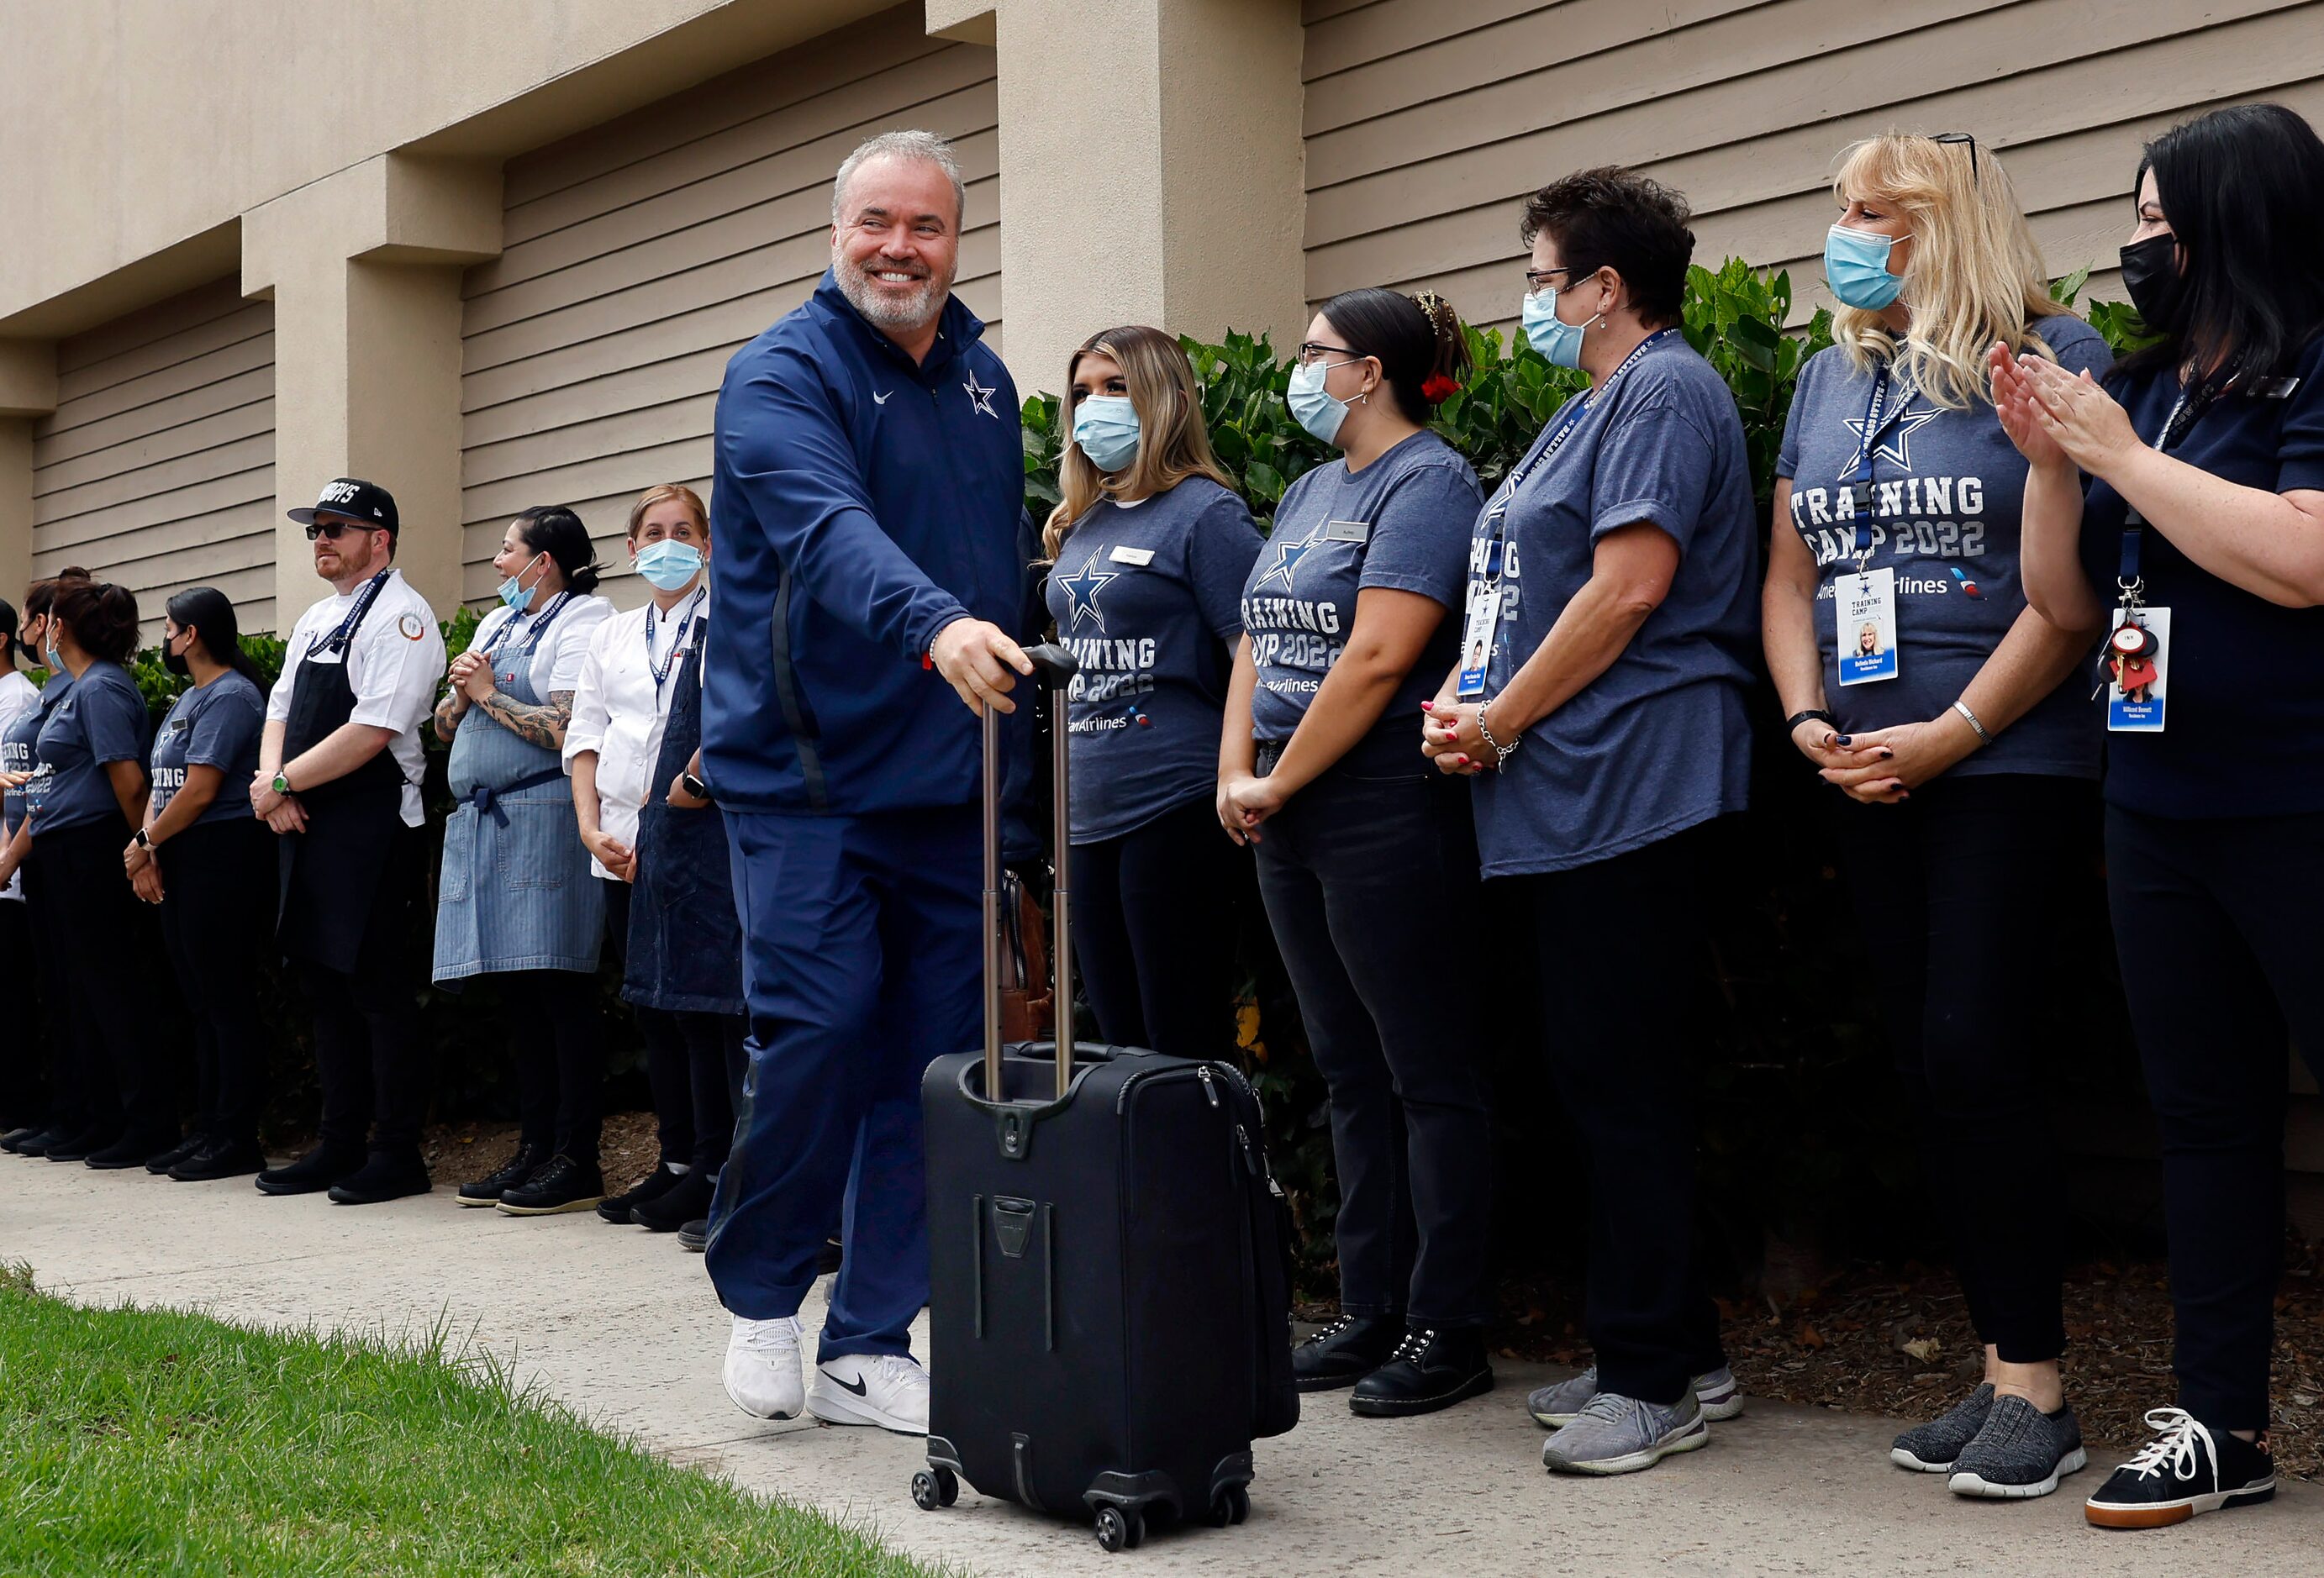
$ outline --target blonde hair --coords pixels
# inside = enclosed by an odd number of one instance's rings
[[[2046,271],[2013,184],[1992,151],[1970,142],[1940,142],[1930,137],[1889,133],[1858,142],[1846,152],[1832,186],[1843,206],[1854,197],[1884,202],[1905,216],[1914,240],[1899,300],[1910,308],[1910,326],[1901,344],[1872,310],[1840,307],[1835,314],[1834,339],[1859,372],[1892,362],[1933,403],[1956,410],[1991,398],[1984,357],[1993,344],[2056,359],[2032,326],[2042,318],[2072,314],[2050,298]]]
[[[657,505],[672,500],[683,502],[695,517],[697,524],[706,534],[710,530],[705,502],[694,490],[684,484],[670,483],[654,486],[640,495],[629,512],[625,536],[635,537],[646,514]]]
[[[1206,477],[1233,492],[1234,485],[1212,450],[1189,358],[1176,340],[1154,328],[1129,325],[1093,335],[1076,350],[1068,362],[1065,397],[1058,417],[1068,438],[1059,462],[1061,500],[1045,524],[1042,539],[1045,562],[1054,563],[1069,531],[1102,498],[1141,499],[1160,493],[1194,476]],[[1103,354],[1120,366],[1141,430],[1139,449],[1129,467],[1111,476],[1100,471],[1070,438],[1076,403],[1071,384],[1084,357]]]

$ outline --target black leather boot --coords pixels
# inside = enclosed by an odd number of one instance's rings
[[[1342,1317],[1293,1348],[1292,1363],[1296,1386],[1302,1392],[1331,1390],[1353,1385],[1388,1359],[1405,1335],[1406,1328],[1402,1316],[1368,1317]]]
[[[1494,1381],[1480,1327],[1434,1328],[1414,1325],[1388,1361],[1359,1381],[1349,1403],[1351,1412],[1370,1417],[1403,1417],[1434,1412],[1491,1389]]]

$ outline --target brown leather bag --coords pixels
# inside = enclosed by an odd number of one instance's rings
[[[1004,1042],[1032,1041],[1050,1035],[1054,1026],[1053,981],[1047,951],[1048,923],[1030,892],[1014,872],[1004,875],[1002,901],[1003,964],[1000,1028]]]

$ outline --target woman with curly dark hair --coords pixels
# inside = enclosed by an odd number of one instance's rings
[[[1693,244],[1684,198],[1631,170],[1606,167],[1569,175],[1528,200],[1519,234],[1533,249],[1522,315],[1528,341],[1553,363],[1585,372],[1590,385],[1559,409],[1474,523],[1462,655],[1432,702],[1423,747],[1443,771],[1473,778],[1483,876],[1504,885],[1531,922],[1552,1070],[1572,1126],[1551,1167],[1550,1188],[1590,1202],[1586,1329],[1598,1362],[1576,1381],[1534,1393],[1528,1410],[1554,1430],[1542,1454],[1551,1470],[1603,1474],[1631,1472],[1706,1443],[1705,1417],[1724,1417],[1738,1406],[1693,1251],[1695,1143],[1681,1033],[1688,985],[1702,975],[1703,904],[1696,869],[1709,823],[1744,808],[1749,769],[1745,695],[1753,670],[1758,561],[1752,480],[1738,413],[1727,384],[1681,334],[1681,302]]]

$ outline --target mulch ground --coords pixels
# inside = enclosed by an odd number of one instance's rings
[[[1934,1418],[1978,1382],[1983,1361],[1957,1286],[1947,1271],[1910,1264],[1851,1267],[1775,1309],[1765,1301],[1720,1299],[1727,1353],[1747,1393],[1797,1403],[1916,1419]],[[2145,1438],[2144,1411],[2172,1402],[2171,1336],[2172,1319],[2163,1261],[2085,1262],[2070,1271],[2066,1290],[2066,1390],[2088,1437],[2124,1447]],[[2291,1242],[2278,1307],[2273,1378],[2273,1445],[2279,1470],[2306,1479],[2324,1479],[2324,1246]],[[1503,1317],[1494,1334],[1499,1352],[1510,1358],[1581,1364],[1590,1362],[1575,1286],[1513,1278],[1502,1289]]]

